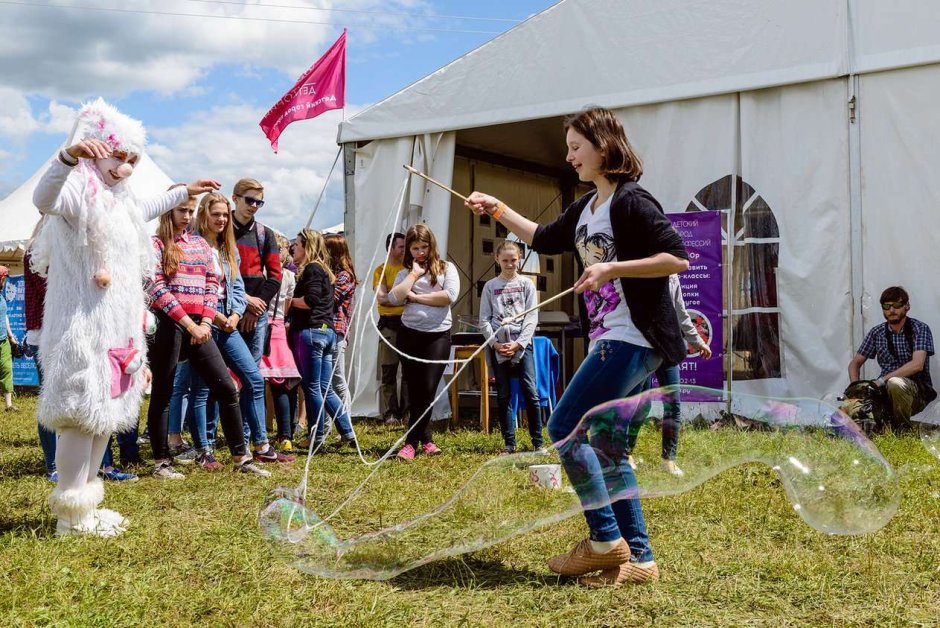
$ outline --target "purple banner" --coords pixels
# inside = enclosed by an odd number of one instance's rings
[[[705,360],[689,347],[689,355],[680,367],[680,383],[717,389],[723,388],[722,246],[721,233],[721,213],[713,211],[701,211],[670,214],[666,214],[682,238],[689,254],[690,268],[679,275],[685,306],[700,336],[712,350],[712,358]],[[681,399],[687,401],[712,401],[716,399],[683,389]]]

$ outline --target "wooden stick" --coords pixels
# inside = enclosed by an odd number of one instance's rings
[[[511,317],[508,317],[502,321],[502,325],[508,324],[522,318],[528,314],[573,292],[576,288],[572,287],[542,302],[537,305]]]
[[[469,199],[449,187],[406,164],[402,166],[410,172],[423,178],[435,185],[447,191],[456,196],[465,202]]]

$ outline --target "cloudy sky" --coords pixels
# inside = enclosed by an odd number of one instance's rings
[[[185,181],[204,176],[220,179],[227,193],[236,179],[249,175],[266,183],[264,220],[281,230],[292,231],[307,218],[335,158],[337,126],[344,114],[338,111],[291,125],[281,136],[276,156],[257,124],[268,109],[347,27],[347,117],[390,95],[553,4],[556,0],[199,0],[5,0],[0,3],[0,199],[30,177],[67,137],[79,103],[100,95],[146,124],[150,137],[149,154],[173,180]],[[324,228],[342,221],[342,183],[337,167],[313,226]]]

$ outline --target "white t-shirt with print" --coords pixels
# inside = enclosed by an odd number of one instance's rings
[[[586,290],[583,294],[589,321],[590,349],[600,339],[622,341],[648,348],[652,346],[634,324],[622,290],[621,281],[617,278],[606,283],[597,291]],[[580,217],[576,228],[575,245],[585,268],[597,263],[616,261],[616,252],[610,219],[610,209],[611,197],[592,212],[591,208],[596,197],[596,193],[586,205]]]

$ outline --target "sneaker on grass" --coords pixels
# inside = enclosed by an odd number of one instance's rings
[[[153,478],[168,480],[166,479],[176,480],[183,479],[186,477],[174,469],[168,461],[163,462],[155,465],[152,474]]]
[[[210,450],[199,455],[196,459],[196,463],[202,468],[207,471],[213,472],[214,471],[218,471],[222,469],[223,465],[217,461]]]
[[[184,441],[178,445],[169,445],[168,450],[169,456],[174,459],[188,452],[192,449],[192,446],[188,443]]]
[[[136,482],[139,478],[135,473],[126,473],[115,467],[108,467],[99,471],[99,476],[107,481],[122,482]]]
[[[265,451],[254,451],[253,456],[254,460],[261,462],[274,463],[287,463],[295,461],[295,457],[277,452],[274,447],[269,445]]]
[[[178,455],[173,455],[172,457],[175,464],[187,465],[194,464],[199,456],[198,451],[194,448],[191,447]]]
[[[270,477],[271,473],[268,471],[261,468],[250,459],[242,463],[236,463],[234,466],[233,471],[237,473],[255,474],[264,477]]]

